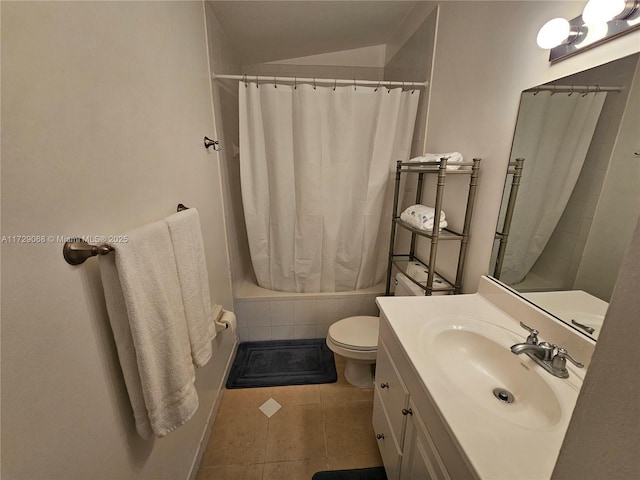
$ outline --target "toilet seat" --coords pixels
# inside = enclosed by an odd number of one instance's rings
[[[362,352],[373,352],[377,351],[378,341],[379,321],[379,317],[367,316],[355,316],[343,319],[331,325],[328,332],[328,336],[331,341],[342,348]]]

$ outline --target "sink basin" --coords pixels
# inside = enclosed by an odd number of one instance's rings
[[[465,395],[470,405],[483,410],[483,414],[495,416],[524,428],[540,430],[552,427],[560,421],[562,409],[556,394],[545,377],[548,373],[531,365],[530,357],[513,355],[509,346],[522,340],[523,335],[474,318],[459,316],[444,316],[435,319],[421,329],[420,335],[424,347],[422,351],[431,368],[441,372],[434,372],[442,381],[444,387],[450,387],[450,395]],[[493,393],[495,389],[505,390],[512,394],[511,403],[501,400]]]

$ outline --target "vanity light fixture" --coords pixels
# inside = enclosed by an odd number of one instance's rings
[[[553,63],[598,45],[636,29],[640,27],[640,0],[590,0],[586,5],[582,14],[570,21],[563,18],[556,18],[545,23],[538,33],[537,42],[541,49],[550,49],[549,61]]]

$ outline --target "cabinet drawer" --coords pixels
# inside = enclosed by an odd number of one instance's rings
[[[407,408],[409,394],[384,344],[380,339],[376,364],[376,375],[375,380],[377,393],[379,393],[381,401],[388,416],[392,428],[401,448],[404,434],[405,417],[402,413],[403,409]]]
[[[386,472],[388,480],[398,480],[402,455],[395,436],[389,422],[388,418],[382,405],[378,390],[374,397],[373,413],[372,422],[378,445]]]

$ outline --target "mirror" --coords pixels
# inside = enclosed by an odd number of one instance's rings
[[[493,276],[528,300],[589,337],[597,340],[623,256],[640,213],[640,83],[639,53],[524,91],[521,100],[490,268]]]

